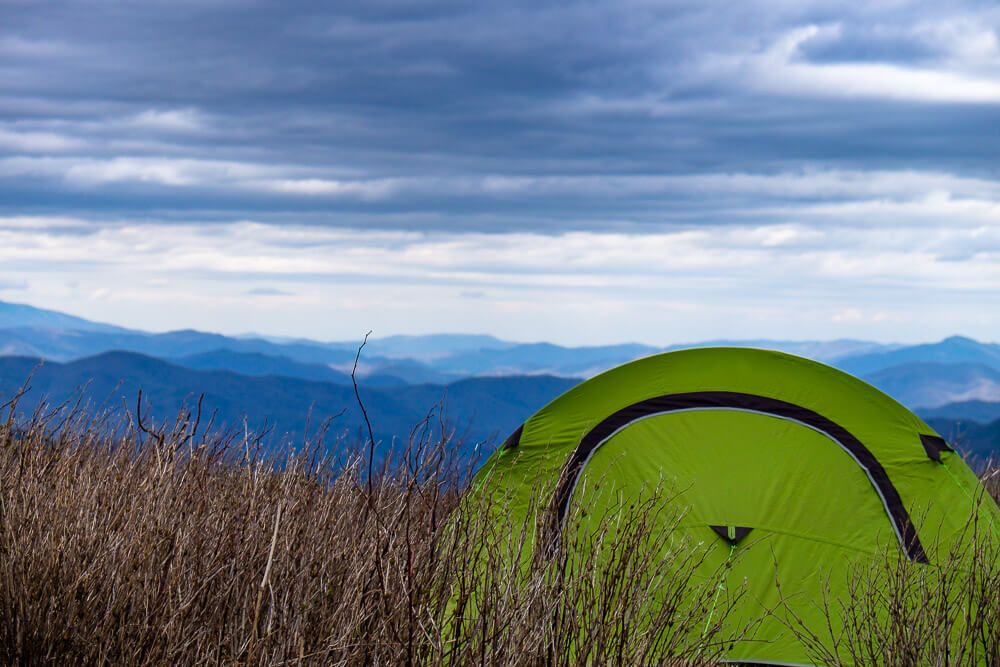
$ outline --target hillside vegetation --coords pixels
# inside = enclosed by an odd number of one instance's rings
[[[570,543],[559,558],[529,568],[510,565],[531,538],[533,525],[514,535],[495,535],[489,511],[461,500],[469,470],[458,466],[439,424],[427,420],[413,430],[404,457],[393,466],[366,470],[366,451],[309,446],[278,461],[262,462],[253,435],[206,436],[197,414],[185,413],[166,428],[155,428],[130,413],[124,420],[89,420],[77,412],[59,411],[0,423],[0,662],[7,664],[238,665],[555,664],[713,664],[744,629],[722,631],[739,595],[717,606],[714,586],[697,585],[684,574],[699,552],[663,551],[665,536],[649,529],[665,506],[647,503],[619,517],[618,529],[599,540],[599,557],[582,559]],[[975,646],[979,656],[1000,646],[1000,610],[990,603],[1000,585],[996,554],[982,554],[987,565],[968,577],[945,575],[947,586],[909,587],[905,572],[895,577],[890,591],[867,591],[844,650],[886,665],[961,665]],[[874,593],[889,595],[894,614],[885,619]],[[954,618],[971,618],[972,632],[952,634]],[[1000,497],[1000,474],[986,475],[994,497]],[[817,641],[800,628],[805,643]]]

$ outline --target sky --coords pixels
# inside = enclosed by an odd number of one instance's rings
[[[1000,340],[1000,11],[993,2],[758,2],[595,0],[583,3],[386,0],[252,3],[229,0],[0,2],[0,298],[149,330],[191,329],[343,340],[403,333],[482,332],[506,338],[576,344],[635,341],[657,344],[724,338],[931,340],[958,333],[986,340]]]

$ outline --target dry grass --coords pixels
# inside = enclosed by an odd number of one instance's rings
[[[995,460],[987,464],[981,478],[983,484],[986,489],[1000,506],[1000,461]]]
[[[858,665],[962,667],[969,665],[1000,667],[1000,534],[991,522],[974,520],[966,526],[966,539],[951,549],[947,558],[935,567],[913,564],[897,549],[861,567],[853,568],[848,576],[849,599],[824,599],[822,603],[827,623],[825,628],[810,628],[801,622],[791,622],[791,629],[819,665]],[[980,479],[992,499],[984,495],[979,502],[1000,504],[1000,467],[988,462]]]
[[[221,665],[366,664],[711,664],[735,637],[723,627],[740,595],[731,595],[716,609],[715,588],[694,583],[689,575],[704,554],[670,543],[668,531],[649,529],[671,523],[668,504],[655,498],[639,507],[596,519],[597,531],[572,532],[555,559],[528,567],[519,558],[535,536],[535,524],[509,530],[491,518],[497,512],[461,499],[467,473],[449,462],[446,438],[425,423],[411,436],[404,464],[369,478],[359,456],[337,465],[317,447],[307,447],[278,464],[258,462],[249,438],[205,439],[187,414],[165,429],[149,429],[130,420],[119,425],[91,422],[72,412],[0,423],[0,662],[7,664],[217,664]],[[884,644],[880,664],[963,664],[932,652],[941,642],[916,655],[915,663],[891,653],[910,640],[928,608],[939,615],[962,612],[941,601],[970,596],[993,601],[1000,587],[995,560],[967,578],[921,587],[890,570],[895,588],[875,590],[860,572],[847,636],[840,638],[842,650],[856,652],[862,665]],[[996,647],[997,603],[974,626]],[[1000,474],[983,475],[995,498],[1000,496]],[[884,608],[903,609],[885,621]]]
[[[533,526],[501,535],[485,510],[459,501],[466,475],[447,462],[446,449],[425,425],[411,437],[408,464],[369,479],[355,459],[342,469],[310,447],[276,466],[252,462],[242,438],[205,441],[186,415],[164,431],[127,422],[111,435],[107,424],[37,415],[26,424],[0,423],[0,664],[381,664],[692,664],[710,663],[724,648],[720,632],[728,608],[715,610],[716,623],[700,629],[712,594],[646,557],[662,537],[648,528],[659,510],[649,505],[617,518],[615,535],[587,547],[596,560],[573,556],[576,548],[540,567],[523,567],[513,557],[533,535]]]

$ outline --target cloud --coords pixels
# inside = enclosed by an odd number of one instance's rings
[[[198,275],[204,282],[269,278],[321,284],[339,280],[449,284],[478,291],[486,287],[651,288],[670,286],[677,279],[712,284],[736,280],[759,286],[782,285],[789,274],[798,278],[780,289],[796,289],[829,279],[847,285],[872,281],[905,283],[934,289],[989,290],[1000,278],[994,255],[1000,252],[1000,228],[957,227],[929,234],[921,227],[886,229],[857,225],[851,232],[788,224],[738,225],[713,230],[694,228],[656,233],[570,232],[554,235],[526,233],[491,234],[469,233],[366,231],[244,222],[212,225],[106,223],[94,232],[85,245],[55,231],[5,225],[0,218],[0,261],[19,270],[38,271],[89,264],[97,269],[154,276]],[[242,292],[258,296],[286,295],[284,287],[267,286]],[[963,249],[973,252],[958,270],[952,265],[952,256]]]
[[[1000,85],[994,76],[970,74],[939,63],[937,67],[916,67],[890,63],[865,62],[823,63],[810,62],[803,57],[803,47],[813,40],[836,39],[841,31],[839,26],[808,25],[791,29],[767,49],[758,53],[722,58],[707,65],[708,72],[715,70],[760,92],[826,98],[864,98],[935,103],[979,104],[1000,105]],[[979,57],[996,50],[995,34],[992,41],[983,38],[963,55]]]
[[[0,291],[26,291],[30,286],[27,281],[18,279],[7,279],[0,275]]]
[[[607,322],[589,319],[595,308],[634,324],[652,338],[681,321],[717,337],[725,329],[797,321],[796,330],[820,337],[834,314],[857,310],[864,318],[837,323],[837,333],[909,334],[907,311],[935,310],[982,332],[997,327],[1000,181],[996,173],[1000,9],[967,0],[954,3],[751,2],[610,0],[570,4],[544,0],[458,6],[449,0],[410,3],[109,3],[77,0],[50,8],[10,4],[0,28],[0,259],[30,282],[30,292],[69,305],[82,298],[95,316],[131,317],[134,312],[172,329],[169,316],[253,328],[244,309],[268,308],[275,326],[314,326],[306,310],[341,309],[392,329],[452,323],[488,330],[505,326],[621,337]],[[276,298],[253,289],[288,291],[295,299]],[[110,286],[108,299],[89,298]]]
[[[985,336],[995,323],[996,285],[1000,283],[1000,231],[971,224],[929,231],[919,226],[890,229],[860,225],[829,229],[798,224],[748,225],[641,233],[574,231],[554,235],[522,232],[499,234],[363,230],[237,222],[211,224],[83,222],[95,228],[85,245],[58,231],[66,221],[54,220],[51,229],[0,222],[0,263],[30,280],[30,291],[40,303],[75,303],[74,312],[165,329],[187,326],[228,331],[258,330],[275,335],[309,335],[326,339],[352,336],[360,328],[377,325],[383,331],[473,330],[487,328],[518,337],[585,341],[636,338],[658,343],[729,335],[830,337],[824,323],[837,324],[839,336],[878,332],[884,337],[922,339],[953,332],[959,320],[967,333]],[[943,316],[914,330],[913,318],[929,309]],[[964,250],[969,255],[956,266],[951,256]],[[261,321],[260,308],[282,316]],[[77,282],[72,292],[65,287],[68,278]]]
[[[540,206],[543,211],[562,201],[568,210],[543,222],[549,231],[641,224],[652,227],[695,221],[725,224],[759,218],[775,221],[775,214],[789,221],[802,216],[830,216],[864,208],[935,222],[933,215],[962,213],[994,220],[1000,182],[979,176],[965,176],[940,171],[827,169],[812,167],[772,172],[709,172],[682,174],[539,175],[535,176],[493,174],[391,177],[340,176],[351,172],[347,166],[243,162],[157,157],[115,157],[106,159],[42,156],[0,157],[0,179],[45,178],[79,191],[105,191],[118,184],[144,188],[139,195],[123,190],[120,196],[145,200],[151,188],[171,192],[184,190],[196,192],[204,201],[228,204],[235,197],[279,197],[266,207],[280,210],[296,203],[339,202],[408,207],[411,222],[419,210],[439,215],[434,225],[459,230],[481,215],[473,209],[490,204],[491,214],[499,216],[510,207]],[[362,209],[349,209],[369,215],[364,222],[388,228],[400,227],[400,217],[386,213],[381,219]],[[359,225],[357,215],[326,219],[327,224],[348,227]],[[538,226],[540,217],[534,213],[515,228]],[[253,216],[253,211],[239,209],[240,217]]]
[[[935,49],[948,61],[961,66],[988,67],[995,66],[1000,60],[1000,40],[997,35],[996,25],[985,24],[980,17],[970,16],[957,16],[953,18],[923,22],[913,28],[913,32],[916,37]]]
[[[303,196],[354,197],[365,199],[377,199],[389,196],[400,190],[400,181],[389,179],[379,179],[368,181],[353,181],[313,178],[302,178],[300,179],[268,179],[256,182],[253,184],[278,193]]]
[[[855,308],[848,308],[834,313],[831,319],[834,323],[857,322],[864,319],[864,314],[859,310]]]
[[[56,133],[48,132],[16,131],[0,127],[0,147],[8,151],[18,153],[42,153],[63,152],[82,149],[87,145],[85,141]]]
[[[165,110],[150,109],[139,113],[129,119],[128,123],[140,129],[162,130],[172,132],[191,132],[206,129],[206,121],[198,111],[193,109]]]
[[[280,289],[269,287],[261,287],[255,288],[246,291],[245,294],[249,296],[280,297],[294,296],[294,293]]]
[[[42,59],[72,55],[77,51],[72,46],[64,42],[42,39],[32,39],[16,35],[0,35],[0,54],[12,57],[22,57]]]
[[[114,157],[105,159],[86,157],[21,157],[0,158],[0,177],[46,177],[60,180],[70,186],[97,187],[120,183],[144,183],[169,187],[248,187],[275,170],[265,166],[249,163],[163,157]]]

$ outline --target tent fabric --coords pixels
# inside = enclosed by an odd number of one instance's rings
[[[676,500],[686,509],[678,528],[699,542],[720,544],[699,567],[699,576],[713,576],[736,552],[725,583],[726,590],[746,586],[740,611],[748,618],[766,609],[790,608],[803,623],[826,627],[819,603],[824,594],[847,595],[848,568],[896,548],[918,567],[935,567],[966,534],[965,527],[977,512],[987,512],[988,525],[1000,526],[1000,511],[985,493],[977,477],[945,440],[912,412],[868,384],[823,364],[779,352],[741,348],[699,348],[655,355],[620,366],[580,384],[538,411],[509,437],[478,474],[480,480],[504,491],[506,516],[516,524],[530,511],[539,482],[547,482],[548,517],[540,529],[538,548],[553,548],[572,507],[639,495],[663,481],[682,491]],[[749,641],[737,642],[727,656],[730,660],[767,664],[810,664],[810,657],[782,620],[774,613],[762,621]]]

